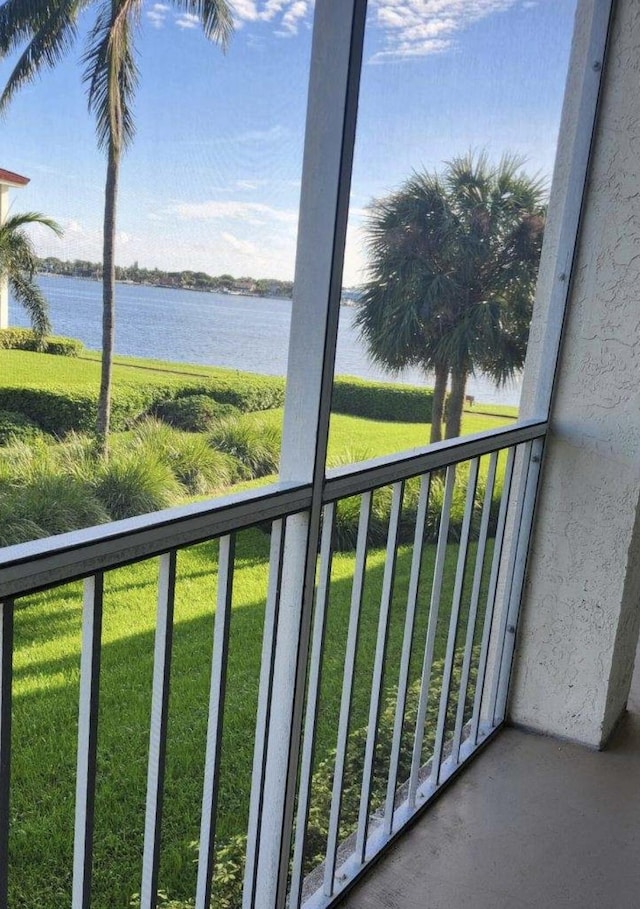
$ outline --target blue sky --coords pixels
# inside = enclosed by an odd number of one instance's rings
[[[205,40],[192,17],[173,9],[168,3],[146,1],[137,43],[141,76],[135,106],[137,136],[122,165],[118,226],[118,263],[175,269],[289,278],[293,275],[313,6],[311,0],[235,0],[236,31],[226,55]],[[416,168],[437,169],[446,158],[484,147],[497,159],[505,150],[525,155],[529,172],[551,175],[576,0],[370,0],[345,269],[345,284],[359,283],[365,263],[360,225],[370,200],[395,188]],[[0,165],[30,177],[30,185],[13,196],[13,210],[37,209],[59,220],[66,232],[61,241],[37,235],[40,253],[100,260],[105,159],[96,146],[93,120],[87,111],[79,61],[90,12],[81,27],[79,42],[66,61],[18,94],[0,128]],[[10,72],[11,61],[0,63],[2,85]]]

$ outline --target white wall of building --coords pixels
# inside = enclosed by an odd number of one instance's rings
[[[0,275],[0,328],[7,328],[9,323],[8,302],[8,286],[6,278]],[[0,225],[4,222],[8,212],[8,197],[9,191],[8,186],[0,184]]]

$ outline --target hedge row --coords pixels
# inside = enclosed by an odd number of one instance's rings
[[[201,384],[191,384],[180,387],[174,388],[173,396],[179,398],[201,394],[210,396],[220,403],[232,405],[242,411],[257,411],[270,409],[282,406],[284,402],[285,388],[285,380],[280,377],[254,375],[248,376],[246,374],[235,377],[216,377]]]
[[[401,386],[349,377],[336,377],[333,390],[332,408],[334,412],[384,421],[409,422],[430,422],[432,415],[433,389],[405,385]]]
[[[111,427],[113,431],[121,431],[129,428],[141,416],[151,413],[161,414],[163,405],[177,399],[192,399],[204,396],[221,405],[233,405],[241,411],[264,410],[281,405],[284,397],[284,383],[264,381],[259,377],[254,380],[239,380],[235,383],[215,380],[202,386],[190,384],[169,386],[136,384],[115,386],[112,402]],[[22,414],[42,429],[61,438],[71,432],[92,432],[95,426],[97,413],[97,390],[69,389],[61,387],[40,388],[0,387],[0,410]]]
[[[84,349],[83,343],[79,340],[71,338],[56,336],[52,336],[39,340],[30,329],[19,328],[0,329],[0,349],[14,349],[40,352],[73,357],[78,356]]]
[[[12,411],[22,413],[44,430],[59,437],[64,436],[72,431],[89,432],[94,431],[97,414],[97,394],[83,389],[70,390],[59,388],[42,389],[7,387],[0,387],[0,410]],[[124,430],[130,426],[135,419],[144,413],[164,395],[168,395],[172,391],[156,386],[121,386],[115,390],[113,397],[111,426],[114,431]]]

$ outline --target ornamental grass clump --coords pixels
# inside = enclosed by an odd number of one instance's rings
[[[142,452],[144,457],[150,454],[163,460],[170,468],[175,478],[184,488],[184,494],[196,496],[207,495],[231,484],[242,472],[240,465],[231,456],[212,448],[204,436],[175,430],[161,420],[148,417],[136,427],[130,445]]]
[[[272,426],[264,426],[251,415],[242,415],[224,420],[215,428],[209,439],[212,447],[233,457],[241,464],[242,479],[253,479],[277,472],[279,463],[281,442],[281,431]]]
[[[74,475],[65,471],[57,461],[54,448],[38,439],[33,444],[17,443],[4,449],[0,458],[0,545],[9,545],[57,534],[109,521],[110,516],[94,493],[90,483],[80,475]]]
[[[118,520],[167,508],[179,501],[181,488],[168,463],[159,455],[132,448],[128,450],[114,451],[108,461],[97,462],[93,486],[95,494],[114,520]]]

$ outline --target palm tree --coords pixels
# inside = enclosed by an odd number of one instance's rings
[[[37,258],[32,240],[24,229],[27,225],[40,224],[50,229],[59,236],[63,233],[56,222],[38,213],[28,212],[8,217],[0,226],[0,281],[7,280],[17,302],[21,304],[26,311],[36,338],[40,341],[51,329],[48,313],[48,304],[35,280],[37,265]]]
[[[103,231],[103,297],[102,362],[97,424],[98,443],[106,455],[107,451],[111,404],[112,361],[114,337],[115,240],[118,184],[121,156],[135,134],[132,106],[138,79],[134,38],[140,24],[142,0],[103,0],[97,3],[86,0],[7,0],[0,8],[0,60],[24,46],[0,98],[0,113],[4,112],[18,89],[35,78],[43,68],[52,67],[67,53],[77,37],[78,17],[89,7],[95,5],[97,10],[84,55],[84,80],[87,86],[89,108],[96,118],[98,145],[106,151],[107,161]],[[226,0],[173,0],[179,11],[197,16],[208,39],[226,48],[233,26],[231,8]]]
[[[522,160],[508,154],[493,168],[485,155],[469,155],[448,161],[442,174],[416,173],[394,193],[371,204],[365,229],[369,256],[368,279],[358,305],[356,324],[373,360],[394,372],[413,365],[435,375],[431,443],[441,439],[446,390],[450,377],[451,387],[446,413],[446,438],[458,437],[468,376],[479,368],[501,385],[523,366],[545,218],[545,183],[522,172]]]

